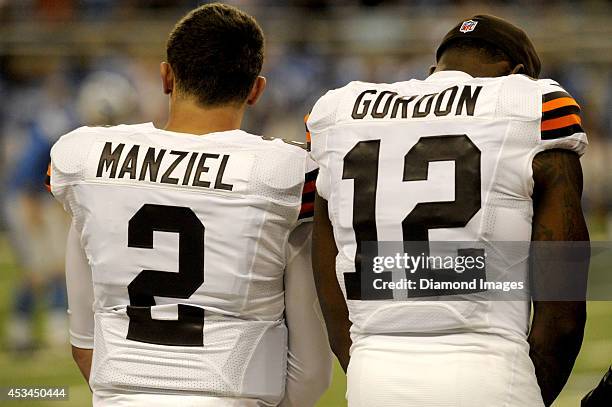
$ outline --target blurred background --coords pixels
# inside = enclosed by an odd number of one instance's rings
[[[50,146],[59,136],[79,126],[151,121],[163,127],[168,103],[161,90],[157,65],[165,56],[165,39],[171,27],[187,10],[205,2],[181,0],[0,0],[0,181],[4,184],[0,191],[0,386],[33,385],[70,385],[70,402],[52,402],[54,406],[89,406],[89,391],[72,362],[66,334],[65,291],[63,280],[63,243],[68,219],[42,188]],[[375,0],[350,1],[302,0],[227,1],[255,15],[265,31],[267,42],[265,70],[269,85],[260,103],[248,113],[244,128],[250,132],[298,140],[304,139],[303,116],[326,90],[342,86],[352,80],[387,82],[426,77],[437,43],[456,22],[477,13],[491,13],[508,19],[527,30],[543,60],[543,75],[559,81],[581,104],[590,146],[583,161],[585,176],[584,204],[593,240],[612,240],[612,23],[612,4],[608,1],[521,0],[517,1]],[[589,302],[589,317],[584,345],[571,379],[555,406],[579,406],[579,399],[598,382],[612,360],[612,302]],[[337,368],[333,384],[319,406],[344,406],[345,381]],[[44,406],[45,402],[7,402],[24,406]]]

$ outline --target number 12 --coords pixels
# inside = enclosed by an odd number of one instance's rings
[[[467,135],[443,135],[421,138],[404,157],[403,182],[428,180],[428,163],[438,161],[455,161],[455,201],[418,203],[414,208],[402,221],[403,242],[423,242],[422,251],[426,257],[429,253],[428,234],[429,229],[464,227],[481,208],[481,152]],[[376,278],[391,282],[391,271],[375,274],[372,270],[372,258],[364,255],[362,246],[364,242],[378,242],[378,234],[376,220],[376,199],[381,140],[368,140],[357,143],[344,158],[343,179],[354,179],[353,226],[357,247],[355,258],[355,273],[343,273],[348,300],[371,300],[392,299],[391,291],[372,289],[372,282]]]

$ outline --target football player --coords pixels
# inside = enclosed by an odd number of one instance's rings
[[[93,391],[93,406],[313,406],[330,382],[331,357],[310,268],[310,241],[316,167],[300,145],[264,138],[239,130],[246,106],[255,104],[265,87],[265,79],[259,75],[263,60],[264,37],[255,19],[231,6],[214,3],[194,9],[175,26],[167,41],[167,61],[160,64],[163,89],[170,99],[168,124],[161,130],[150,123],[109,127],[82,127],[62,137],[51,150],[50,190],[73,218],[67,247],[67,276],[73,356]]]
[[[580,348],[585,320],[584,290],[589,255],[577,248],[575,267],[548,269],[539,266],[531,277],[536,288],[551,282],[575,281],[575,301],[549,301],[551,293],[533,299],[533,319],[530,325],[530,293],[514,301],[487,301],[487,291],[474,290],[472,300],[453,301],[432,291],[412,292],[384,289],[383,283],[396,282],[394,273],[373,269],[373,254],[367,243],[389,241],[408,242],[428,253],[430,243],[455,241],[489,243],[504,241],[526,242],[527,249],[532,241],[577,241],[588,247],[589,236],[581,208],[582,174],[579,158],[587,145],[577,102],[555,80],[538,79],[541,63],[532,44],[522,29],[494,16],[478,15],[455,26],[441,42],[429,78],[388,84],[353,82],[318,99],[306,123],[312,139],[312,156],[319,164],[313,245],[315,278],[332,348],[347,373],[349,406],[549,406],[564,386]],[[526,275],[528,255],[498,259],[507,275]]]

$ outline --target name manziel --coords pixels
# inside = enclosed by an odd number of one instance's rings
[[[189,186],[219,190],[232,191],[233,185],[225,182],[223,177],[230,158],[230,154],[214,154],[202,152],[194,152],[160,149],[137,145],[133,145],[126,154],[122,154],[126,146],[123,142],[113,148],[112,143],[106,142],[98,162],[96,177],[100,178],[119,179],[123,178],[132,180],[153,182],[165,184]],[[217,167],[216,176],[206,179],[206,175],[212,167]],[[177,168],[183,162],[188,164],[181,169]],[[144,155],[143,160],[138,158]],[[164,171],[159,171],[163,167]]]

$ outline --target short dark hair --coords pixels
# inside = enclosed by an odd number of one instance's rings
[[[475,51],[486,57],[489,61],[494,62],[507,61],[512,62],[511,58],[501,49],[490,42],[479,39],[467,38],[463,38],[459,39],[454,39],[444,46],[444,48],[440,53],[440,55],[451,49]]]
[[[177,89],[197,98],[198,103],[203,106],[211,106],[244,102],[261,70],[264,56],[264,38],[262,30],[254,18],[232,6],[218,3],[212,3],[194,9],[179,21],[169,35],[166,49],[168,62],[173,69]]]

